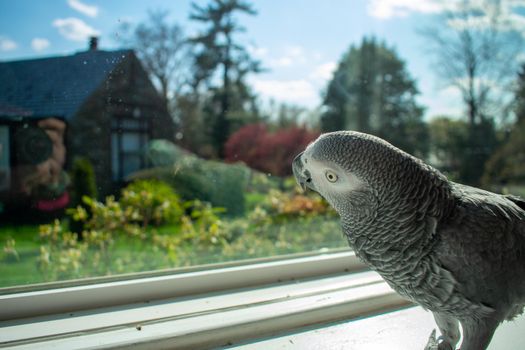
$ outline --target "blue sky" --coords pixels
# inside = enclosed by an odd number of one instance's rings
[[[249,47],[253,55],[260,59],[268,71],[250,78],[250,82],[264,101],[272,99],[313,108],[319,105],[321,92],[340,58],[351,44],[358,44],[364,36],[374,35],[396,49],[400,57],[406,61],[408,71],[416,81],[421,94],[418,101],[427,108],[426,117],[440,114],[459,115],[462,109],[458,94],[451,88],[444,87],[432,70],[432,59],[425,50],[425,41],[416,31],[431,22],[443,7],[437,0],[285,0],[253,0],[253,4],[259,14],[255,17],[243,16],[238,19],[248,30],[237,37]],[[115,39],[120,24],[124,21],[136,23],[146,20],[148,9],[165,9],[170,11],[170,18],[183,26],[187,34],[195,33],[200,26],[189,21],[190,0],[152,0],[148,1],[128,0],[54,0],[42,1],[20,0],[0,0],[0,60],[7,60],[69,54],[86,49],[89,35],[100,35],[100,49],[115,49],[120,46]],[[207,1],[197,0],[200,5]]]

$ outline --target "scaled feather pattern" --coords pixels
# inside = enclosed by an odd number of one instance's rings
[[[340,131],[322,135],[294,159],[293,164],[294,175],[301,186],[318,192],[332,205],[341,217],[343,231],[356,255],[372,269],[378,272],[392,288],[404,297],[432,312],[442,335],[429,349],[456,349],[460,338],[459,321],[463,329],[462,350],[477,350],[486,349],[496,328],[502,321],[511,319],[522,312],[525,304],[525,201],[518,197],[501,195],[450,181],[437,170],[379,138],[367,134],[350,131]]]

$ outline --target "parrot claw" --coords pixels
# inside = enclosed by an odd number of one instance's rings
[[[434,329],[431,333],[429,337],[428,341],[424,349],[425,350],[454,350],[452,346],[449,343],[445,342],[442,336],[436,338],[436,330]]]
[[[425,350],[438,350],[439,348],[438,341],[436,338],[436,330],[434,329],[431,333],[429,337],[428,341],[424,349]]]

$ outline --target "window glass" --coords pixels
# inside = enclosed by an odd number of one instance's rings
[[[123,169],[123,175],[124,177],[134,172],[139,170],[141,167],[141,156],[135,153],[126,153],[122,155]]]
[[[9,157],[10,153],[10,144],[9,131],[8,127],[4,126],[0,126],[0,191],[5,191],[9,188],[10,184],[10,161]]]
[[[497,192],[524,195],[525,70],[523,51],[525,9],[516,1],[423,1],[410,3],[396,0],[339,1],[187,0],[171,2],[89,0],[42,2],[22,0],[0,2],[0,287],[107,276],[306,252],[323,252],[348,247],[337,212],[313,190],[303,192],[294,179],[291,165],[294,158],[322,133],[340,130],[354,130],[374,134],[437,168],[452,180]]]
[[[111,136],[111,153],[112,179],[113,181],[117,181],[119,180],[121,176],[120,165],[120,159],[121,159],[119,139],[120,139],[119,135],[115,132],[113,132]]]
[[[122,150],[125,152],[139,152],[141,149],[141,134],[136,132],[124,132],[121,134],[122,140]]]

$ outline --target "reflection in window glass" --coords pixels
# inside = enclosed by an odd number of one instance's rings
[[[437,1],[431,6],[398,5],[390,1],[376,1],[327,3],[311,0],[300,2],[246,1],[246,6],[226,6],[227,2],[215,0],[182,1],[152,12],[149,2],[92,2],[82,34],[63,18],[71,11],[86,11],[54,4],[38,7],[26,0],[15,3],[28,3],[23,13],[10,1],[0,6],[0,80],[0,287],[137,272],[347,247],[336,213],[315,192],[301,192],[292,176],[291,160],[323,132],[347,129],[375,134],[440,169],[453,180],[499,191],[524,195],[523,145],[524,122],[523,9],[510,2],[460,1],[455,5]],[[46,19],[55,16],[52,29]]]
[[[120,166],[120,154],[119,141],[120,139],[117,133],[113,132],[111,136],[111,153],[112,179],[113,181],[117,181],[121,178],[120,173],[121,175]]]
[[[10,145],[9,130],[7,126],[0,126],[0,191],[7,191],[10,185],[10,161],[9,157],[10,153]]]

